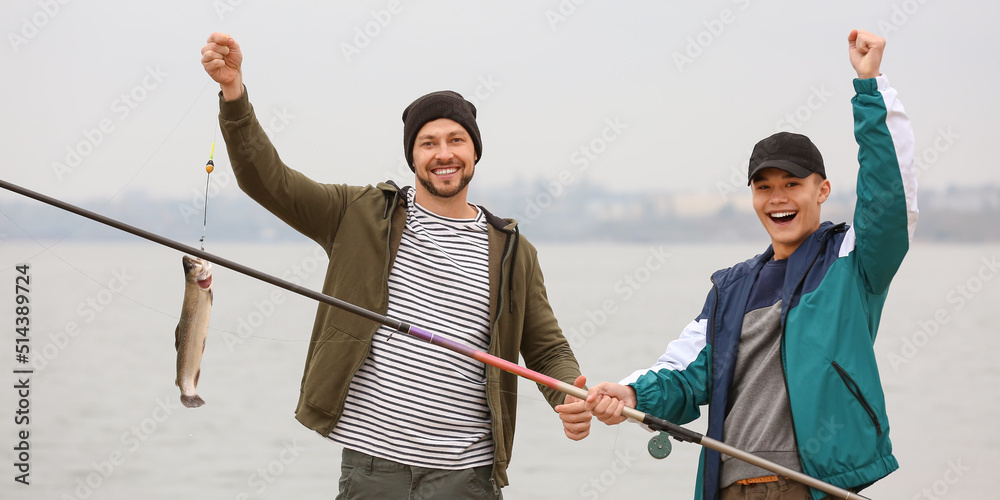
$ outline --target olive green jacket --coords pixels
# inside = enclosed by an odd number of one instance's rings
[[[283,164],[256,117],[245,90],[240,98],[226,103],[220,96],[220,123],[233,170],[242,190],[293,228],[322,245],[330,259],[322,293],[383,315],[388,309],[388,277],[399,246],[406,218],[405,193],[391,182],[362,187],[318,183]],[[490,310],[491,324],[489,353],[517,364],[519,352],[528,368],[571,384],[580,374],[579,366],[550,308],[535,248],[518,233],[516,221],[498,218],[483,209],[489,223]],[[351,380],[368,355],[372,338],[380,324],[323,303],[319,304],[306,359],[296,417],[303,425],[325,436],[331,432],[341,416]],[[500,487],[506,485],[515,427],[517,376],[487,365],[487,399],[491,413],[494,448],[494,479]],[[551,406],[563,403],[564,395],[539,384],[539,388]]]

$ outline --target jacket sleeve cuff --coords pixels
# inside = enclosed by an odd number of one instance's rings
[[[651,392],[649,384],[639,384],[634,383],[628,384],[635,391],[636,397],[636,410],[646,413],[651,413],[650,403],[655,396],[655,394],[651,394]]]
[[[644,394],[640,394],[640,389],[634,384],[627,384],[635,390],[637,399],[636,406],[636,410],[646,414],[650,414],[652,413],[648,407],[649,406],[643,403],[649,401],[649,396]],[[648,432],[658,432],[640,421],[630,418],[627,420],[638,424]]]
[[[244,84],[242,93],[239,98],[227,102],[222,96],[222,92],[219,93],[220,119],[228,121],[237,121],[249,116],[252,112],[252,107],[249,101],[246,87]]]
[[[885,74],[880,74],[878,77],[866,79],[855,78],[853,82],[856,93],[860,95],[873,95],[879,92],[887,90],[889,87],[888,79]]]

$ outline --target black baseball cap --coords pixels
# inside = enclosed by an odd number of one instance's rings
[[[748,186],[752,181],[754,175],[762,169],[772,167],[786,171],[796,177],[803,178],[807,177],[813,173],[818,173],[826,180],[825,168],[822,157],[819,151],[809,138],[803,135],[789,132],[779,132],[759,141],[755,146],[749,161],[748,172]]]

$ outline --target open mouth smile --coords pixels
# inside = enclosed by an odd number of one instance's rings
[[[797,213],[796,211],[781,211],[779,212],[773,212],[767,215],[771,218],[771,220],[779,224],[785,224],[790,222],[796,217]]]
[[[444,168],[440,168],[432,170],[435,175],[442,176],[449,175],[458,171],[458,167],[448,167]]]

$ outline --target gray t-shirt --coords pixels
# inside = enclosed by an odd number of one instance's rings
[[[781,326],[780,322],[782,303],[780,295],[784,279],[787,260],[771,260],[760,271],[749,298],[743,322],[733,381],[730,387],[723,439],[725,443],[794,470],[801,471],[792,422],[792,418],[781,356]],[[771,475],[774,473],[723,454],[720,484],[724,488],[738,480]]]

